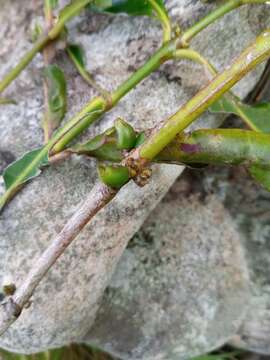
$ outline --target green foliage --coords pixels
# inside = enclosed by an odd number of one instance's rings
[[[130,177],[128,168],[118,165],[110,165],[100,164],[98,167],[98,173],[100,180],[108,186],[113,187],[111,188],[119,189],[129,181]]]
[[[260,132],[270,133],[270,103],[263,103],[251,106],[243,103],[236,97],[230,94],[226,94],[226,95],[222,97],[208,109],[213,112],[220,113],[231,113],[237,115],[252,129],[256,131],[262,131]]]
[[[251,106],[243,103],[236,97],[231,96],[233,95],[226,94],[213,105],[210,109],[213,112],[233,113],[241,117],[244,122],[255,131],[266,133],[270,133],[270,103],[262,103]],[[253,165],[247,169],[251,176],[262,186],[268,191],[270,191],[270,171],[263,166],[257,165]]]
[[[44,121],[46,126],[52,130],[56,129],[60,124],[65,115],[67,106],[67,96],[66,83],[65,76],[62,70],[56,65],[48,65],[44,71],[45,80],[47,85],[48,93],[48,108],[46,112]]]
[[[135,0],[137,1],[131,0],[94,0],[93,5],[91,3],[89,6],[90,9],[94,9],[114,13],[125,13],[129,15],[133,15],[135,16],[142,15],[153,16],[153,8],[148,0]],[[158,5],[162,7],[164,11],[166,11],[163,0],[155,0]]]
[[[130,125],[122,119],[118,118],[115,122],[114,125],[116,130],[117,136],[117,148],[120,149],[125,149],[129,150],[133,148],[134,148],[136,141],[137,135],[135,131],[131,125]]]
[[[104,160],[114,162],[119,162],[123,159],[123,155],[122,150],[130,150],[135,147],[137,135],[133,127],[126,122],[122,119],[118,118],[115,122],[113,127],[107,130],[102,134],[97,135],[97,136],[83,144],[78,144],[67,150],[79,154],[83,154],[89,156],[97,158],[99,160]]]
[[[3,176],[6,189],[7,190],[15,185],[18,187],[25,182],[39,175],[41,171],[40,168],[43,166],[48,165],[49,161],[48,160],[48,153],[43,154],[43,147],[42,147],[26,153],[19,159],[8,166],[5,170]]]
[[[249,168],[249,172],[250,174],[254,179],[256,181],[268,191],[270,191],[270,171],[265,169],[264,167],[256,166],[254,165]]]
[[[75,44],[71,44],[67,47],[67,51],[70,57],[73,61],[73,62],[77,64],[77,67],[85,68],[85,53],[83,48],[82,47],[82,46]]]
[[[115,128],[111,128],[102,134],[98,135],[84,144],[80,144],[75,146],[69,150],[78,154],[83,154],[89,156],[94,157],[100,160],[105,160],[115,162],[120,162],[123,156],[121,151],[117,147],[117,140]]]

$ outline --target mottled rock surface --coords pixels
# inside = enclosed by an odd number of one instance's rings
[[[214,192],[225,205],[228,210],[231,214],[238,229],[242,242],[244,246],[250,275],[250,290],[251,292],[249,308],[246,316],[238,332],[231,341],[231,344],[249,350],[264,354],[270,354],[270,258],[269,251],[270,223],[270,214],[269,209],[270,194],[254,182],[245,171],[238,169],[225,170],[213,169],[213,171],[207,173],[205,177],[200,177],[203,182],[204,191],[209,192]]]
[[[247,267],[238,233],[229,214],[224,208],[222,202],[213,195],[202,200],[187,181],[180,180],[149,216],[142,228],[131,241],[124,253],[103,298],[103,301],[94,325],[87,338],[90,344],[94,344],[123,359],[181,360],[205,353],[225,343],[237,330],[246,314],[249,298]]]
[[[148,214],[167,191],[180,172],[181,168],[160,166],[155,168],[152,182],[143,189],[139,189],[133,184],[129,184],[121,193],[80,235],[44,280],[33,297],[33,304],[0,340],[0,346],[13,351],[29,353],[64,344],[81,339],[93,323],[102,294],[129,239],[137,231]],[[75,158],[70,161],[44,171],[42,175],[24,188],[5,210],[0,219],[0,284],[7,277],[20,284],[30,267],[83,199],[96,180],[96,170],[93,162]],[[137,67],[143,63],[159,44],[160,29],[155,21],[144,18],[113,17],[85,15],[69,24],[71,40],[84,44],[86,51],[88,67],[99,83],[109,89],[113,89],[130,75]],[[117,115],[124,116],[138,128],[150,127],[174,111],[207,81],[201,68],[188,62],[182,62],[175,65],[167,64],[135,89],[101,122],[87,133],[94,134],[110,125]],[[1,107],[0,117],[1,151],[0,164],[1,168],[13,158],[17,158],[26,151],[41,145],[43,137],[41,127],[43,109],[42,86],[42,59],[39,54],[32,63],[8,89],[4,95],[17,99],[18,105]],[[246,7],[227,16],[223,21],[213,25],[193,42],[195,47],[214,62],[218,68],[222,68],[263,29],[267,13],[262,6],[251,10]],[[42,1],[22,1],[1,0],[0,21],[1,27],[0,76],[17,63],[18,58],[30,47],[29,32],[37,14],[41,14]],[[69,63],[64,54],[59,54],[58,61],[68,77],[69,99],[69,113],[67,118],[83,106],[94,93],[83,81]],[[175,20],[186,26],[205,14],[211,7],[200,1],[168,1],[168,6]],[[257,80],[262,69],[257,69],[237,86],[239,95],[245,96]],[[205,114],[198,123],[202,126],[214,126],[220,123],[219,118]],[[181,333],[175,347],[181,347]],[[194,314],[194,330],[196,334],[196,318]],[[149,317],[149,328],[154,320]],[[220,333],[220,340],[225,336]]]

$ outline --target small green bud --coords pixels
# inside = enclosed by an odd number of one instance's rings
[[[100,160],[110,161],[115,162],[119,162],[123,159],[122,153],[117,147],[116,143],[117,141],[115,128],[114,127],[107,130],[102,134],[98,135],[87,142],[83,144],[76,145],[69,150],[73,152],[79,154],[83,154],[89,156],[94,157]]]
[[[129,150],[133,148],[134,148],[136,141],[136,133],[132,126],[119,117],[115,122],[114,124],[116,131],[118,140],[117,141],[117,145],[118,149],[125,149]]]
[[[146,138],[145,132],[140,132],[142,133],[139,133],[136,140],[135,147],[136,148],[143,144],[145,142]]]
[[[117,166],[107,165],[102,164],[98,166],[98,173],[100,178],[102,182],[111,187],[117,189],[121,188],[121,187],[129,181],[130,177],[128,168],[118,165]]]

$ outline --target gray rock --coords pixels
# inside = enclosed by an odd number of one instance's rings
[[[245,318],[239,330],[232,339],[230,343],[235,346],[263,354],[270,355],[270,278],[269,274],[270,266],[269,246],[270,224],[270,217],[269,206],[270,194],[258,185],[243,171],[235,169],[233,170],[220,170],[210,173],[203,182],[208,191],[214,191],[224,203],[226,207],[231,214],[238,229],[245,250],[250,276],[250,289],[251,293],[249,309]]]
[[[155,167],[152,182],[143,189],[139,189],[133,184],[129,184],[113,202],[85,229],[48,274],[34,295],[32,305],[0,340],[0,346],[11,351],[30,353],[82,339],[93,323],[103,292],[128,241],[139,228],[148,214],[167,191],[180,172],[181,168],[162,166]],[[27,185],[5,210],[0,219],[0,283],[9,278],[20,284],[31,266],[74,211],[96,181],[95,166],[93,162],[76,158],[44,171],[41,176]],[[70,24],[70,36],[72,40],[83,44],[86,50],[88,68],[95,76],[97,81],[108,89],[113,89],[130,75],[132,71],[145,61],[158,45],[161,32],[156,22],[147,18],[109,17],[88,15],[81,17]],[[201,87],[206,80],[203,69],[189,62],[182,62],[174,66],[166,65],[135,89],[101,122],[88,131],[86,136],[92,135],[110,126],[117,115],[122,115],[138,128],[150,127],[173,112]],[[17,100],[18,106],[1,106],[0,119],[1,147],[1,162],[8,162],[3,154],[9,153],[8,159],[21,156],[24,152],[42,144],[42,131],[40,126],[43,112],[42,85],[41,78],[42,60],[40,54],[4,94]],[[253,14],[245,7],[204,31],[193,44],[200,51],[213,61],[218,68],[222,68],[251,41],[264,25],[264,21],[252,22]],[[36,8],[32,8],[33,3],[26,0],[17,1],[1,1],[0,20],[1,25],[0,78],[11,67],[15,65],[18,59],[31,45],[29,41],[29,30],[35,19],[35,14],[41,14],[42,2],[35,2]],[[94,93],[80,78],[62,53],[58,60],[67,75],[69,87],[69,116],[82,107]],[[174,1],[167,1],[173,17],[185,26],[202,16],[210,7],[199,1]],[[259,77],[262,68],[257,68],[237,86],[238,95],[245,96]],[[205,127],[218,125],[221,119],[206,113],[197,124]],[[257,7],[258,15],[266,14],[263,7]],[[149,318],[149,328],[153,319]],[[220,333],[220,339],[224,339],[224,335]],[[194,330],[197,324],[194,318]]]
[[[182,180],[174,186],[171,191],[150,215],[143,227],[130,242],[121,259],[106,291],[97,317],[92,329],[87,337],[89,343],[100,347],[121,359],[174,360],[187,359],[207,352],[226,343],[237,330],[246,314],[249,299],[247,267],[238,233],[229,214],[220,201],[213,195],[203,200],[197,195],[186,193],[183,188],[189,188]]]

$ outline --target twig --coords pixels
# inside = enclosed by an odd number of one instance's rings
[[[99,183],[94,186],[84,202],[66,224],[62,230],[54,239],[47,249],[43,253],[30,270],[24,282],[19,286],[14,295],[8,298],[1,303],[0,308],[0,336],[17,320],[26,304],[27,304],[36,288],[48,271],[85,226],[96,214],[100,210],[115,197],[117,190],[110,188],[103,184]]]
[[[66,23],[81,11],[91,0],[78,0],[68,5],[63,9],[64,13],[62,16],[48,33],[41,36],[34,45],[32,49],[25,54],[20,60],[18,64],[12,69],[10,71],[0,82],[0,93],[2,93],[9,85],[24,69],[32,60],[38,52],[39,52],[51,41],[56,39],[60,34],[64,27]]]
[[[44,143],[47,143],[50,138],[52,134],[53,130],[50,125],[49,99],[49,91],[47,82],[45,78],[43,79],[44,99],[44,104],[45,112],[43,124],[44,130]],[[51,5],[49,0],[44,0],[44,14],[46,26],[46,32],[48,33],[53,27],[53,13]],[[44,47],[43,52],[43,58],[45,67],[52,63],[53,58],[55,57],[56,53],[55,47],[53,42],[48,42],[48,44]]]

